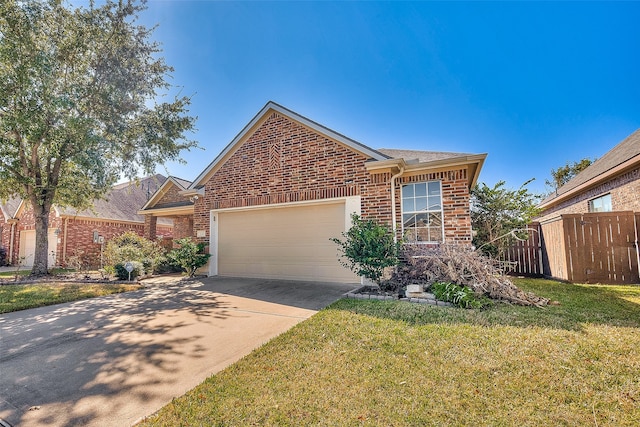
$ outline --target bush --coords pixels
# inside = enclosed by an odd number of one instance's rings
[[[144,267],[142,263],[137,261],[131,261],[132,265],[133,265],[133,269],[130,276],[128,271],[126,270],[125,265],[127,263],[119,263],[114,266],[114,270],[116,277],[120,280],[129,280],[130,277],[132,281],[133,280],[145,273]]]
[[[140,274],[149,274],[154,272],[156,267],[162,260],[165,252],[163,248],[159,246],[157,242],[151,241],[142,237],[131,231],[128,231],[108,241],[105,250],[105,259],[108,266],[116,267],[119,263],[123,265],[127,262],[131,262],[135,261],[142,264],[142,269]]]
[[[329,239],[338,245],[341,253],[340,264],[361,276],[370,279],[379,285],[385,268],[395,266],[398,262],[399,244],[395,241],[393,233],[390,229],[371,220],[363,220],[356,214],[351,215],[353,226],[343,234],[344,240],[333,238]]]
[[[205,265],[211,255],[204,252],[205,244],[203,243],[197,243],[188,238],[182,238],[174,242],[180,246],[174,249],[167,254],[167,258],[180,267],[186,272],[189,277],[193,277],[196,271],[201,267]]]
[[[476,297],[474,291],[467,287],[458,285],[450,282],[436,282],[431,285],[431,291],[438,300],[448,302],[463,308],[482,308],[487,302]]]

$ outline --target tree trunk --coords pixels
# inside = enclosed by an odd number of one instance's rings
[[[35,244],[34,263],[31,271],[31,275],[44,275],[48,274],[48,236],[49,214],[51,209],[51,205],[46,203],[41,205],[36,203],[33,207],[35,222],[36,239]]]

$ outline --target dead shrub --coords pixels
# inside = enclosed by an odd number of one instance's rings
[[[412,283],[431,284],[435,282],[451,282],[469,287],[479,296],[486,296],[492,299],[506,301],[519,305],[544,307],[549,303],[549,299],[540,297],[532,293],[523,291],[514,285],[508,277],[504,275],[499,261],[485,256],[468,246],[448,244],[443,244],[436,246],[430,246],[415,244],[407,244],[402,247],[404,263],[398,267],[393,279],[396,283],[404,285]]]

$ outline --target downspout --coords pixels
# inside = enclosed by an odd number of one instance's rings
[[[392,214],[392,222],[393,222],[392,226],[394,241],[394,243],[397,243],[397,232],[396,209],[395,185],[395,179],[403,174],[405,168],[403,164],[398,167],[400,168],[398,173],[391,176],[390,182],[391,188],[391,198],[392,204],[391,208]]]
[[[66,268],[66,260],[67,242],[67,238],[68,222],[69,218],[64,218],[64,222],[63,243],[63,247],[62,266],[63,264]]]
[[[9,254],[9,264],[13,265],[14,253],[13,255],[14,249],[14,244],[15,226],[16,224],[13,220],[11,223],[10,237]]]
[[[638,270],[639,278],[640,276],[640,244],[639,240],[640,232],[639,225],[637,221],[638,214],[634,213],[634,221],[635,241],[636,253]]]

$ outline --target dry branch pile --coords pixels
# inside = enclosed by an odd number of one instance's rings
[[[517,287],[503,274],[497,261],[482,255],[469,247],[458,245],[448,245],[444,244],[436,247],[429,247],[422,245],[404,245],[403,256],[406,261],[406,265],[398,267],[395,279],[405,283],[410,282],[415,283],[419,282],[429,284],[440,281],[452,282],[469,287],[478,295],[484,295],[493,299],[507,301],[515,304],[528,306],[532,305],[540,307],[549,305],[549,299],[543,298],[529,292],[525,292]]]

